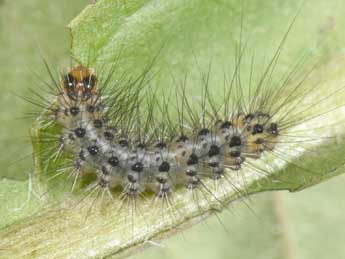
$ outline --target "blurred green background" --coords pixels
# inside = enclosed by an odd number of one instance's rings
[[[298,193],[266,193],[253,196],[246,201],[251,209],[241,202],[233,203],[228,210],[219,215],[222,225],[216,217],[212,217],[204,222],[153,247],[132,258],[275,258],[290,259],[345,258],[345,228],[345,213],[344,190],[345,176],[341,176],[327,182]],[[33,119],[18,119],[24,112],[33,110],[31,105],[14,96],[28,94],[28,88],[35,87],[36,80],[33,72],[42,73],[47,78],[41,55],[47,58],[51,64],[61,67],[69,63],[70,35],[65,26],[90,2],[85,0],[76,0],[70,1],[20,0],[14,1],[0,0],[0,64],[1,86],[2,92],[0,96],[0,143],[2,148],[0,157],[1,177],[19,180],[24,180],[32,169],[31,146],[28,136],[28,131]],[[325,10],[320,10],[320,18],[325,20],[324,26],[332,26],[338,21],[333,17],[324,15]],[[340,1],[329,1],[327,14],[332,14],[332,10],[339,12],[339,7],[344,6]],[[338,34],[344,36],[345,30],[340,25]],[[310,23],[315,22],[315,17],[310,17]]]

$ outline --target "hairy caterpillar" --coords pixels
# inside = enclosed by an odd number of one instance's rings
[[[181,200],[189,199],[190,206],[198,213],[211,209],[221,210],[226,207],[225,194],[231,189],[237,196],[246,195],[246,183],[266,176],[274,166],[260,160],[263,154],[269,153],[276,159],[275,163],[289,162],[298,169],[313,177],[317,177],[319,173],[315,170],[302,167],[290,162],[289,146],[298,146],[298,143],[308,143],[312,146],[328,140],[326,135],[313,136],[318,132],[318,127],[312,126],[320,116],[328,116],[329,112],[342,107],[330,107],[329,101],[343,89],[342,85],[322,96],[315,90],[318,84],[309,85],[305,83],[309,75],[292,80],[292,72],[282,79],[278,87],[273,88],[270,83],[265,84],[266,75],[270,74],[271,66],[267,67],[259,84],[245,94],[240,85],[225,85],[225,102],[218,106],[213,100],[206,75],[204,82],[199,110],[191,105],[186,96],[185,85],[176,87],[177,107],[177,122],[171,122],[174,114],[170,115],[167,108],[171,104],[164,96],[155,95],[150,88],[146,95],[146,108],[142,92],[145,88],[147,73],[141,74],[131,82],[124,80],[124,85],[116,81],[116,88],[112,88],[112,92],[106,92],[109,85],[109,73],[100,76],[92,69],[82,66],[75,66],[60,76],[50,88],[57,93],[52,105],[48,103],[47,110],[40,119],[43,131],[39,136],[44,145],[39,155],[51,163],[68,153],[68,158],[48,174],[48,179],[66,175],[68,179],[62,180],[63,185],[80,192],[83,200],[88,200],[86,213],[89,217],[100,214],[93,207],[100,202],[102,210],[114,210],[116,215],[125,215],[132,228],[130,240],[136,240],[141,228],[153,228],[162,223],[168,229],[181,223],[176,219],[181,215],[189,216],[184,208],[179,208]],[[299,127],[301,121],[310,126],[307,136]],[[291,156],[304,152],[311,152],[306,148],[300,151],[292,151]],[[319,112],[310,111],[316,103],[321,106]],[[176,191],[185,189],[183,194],[175,195]],[[243,170],[252,169],[251,174],[245,174]],[[145,223],[139,223],[143,217]],[[238,78],[236,72],[233,78]]]
[[[44,141],[47,143],[47,147],[48,145],[52,146],[51,144],[52,142],[60,144],[58,141],[60,141],[60,135],[56,134],[54,134],[54,137],[56,137],[56,139],[52,138],[50,138],[47,136],[43,136],[42,140],[46,140]],[[231,102],[233,103],[235,107],[231,109],[230,115],[231,114],[233,114],[233,117],[237,117],[238,112],[237,110],[241,105],[240,106],[239,102]],[[242,165],[245,167],[251,166],[250,165],[254,160],[251,158],[247,158],[246,161],[246,162],[250,164],[244,165],[246,164]],[[130,142],[131,146],[136,148],[135,143],[137,138],[133,138]],[[299,96],[302,98],[299,100],[303,99],[302,97],[308,97],[308,96],[305,91],[305,93],[300,93],[299,95],[295,94],[297,95],[295,96]],[[117,194],[121,194],[121,186],[118,191],[118,192],[115,191],[114,193],[115,195],[111,197],[118,197]],[[203,179],[202,177],[202,181],[206,181],[208,180],[210,173],[207,172],[208,175],[206,175]],[[169,214],[164,211],[167,211],[163,208],[159,211],[163,214],[170,216]],[[196,124],[200,130],[204,128],[204,124],[203,126],[201,122],[200,124]],[[162,135],[169,136],[169,134],[167,133],[165,134],[161,134],[161,132],[157,135],[161,135],[160,136],[156,138],[160,140]],[[150,195],[149,197],[151,198],[156,197],[155,194],[157,194],[153,191]],[[158,98],[156,97],[152,97],[150,103],[154,103],[154,100]],[[156,122],[152,120],[149,122],[153,125],[157,125],[157,122]],[[306,135],[304,136],[308,136],[312,142],[313,137],[309,137],[313,135],[310,132],[308,133],[312,135]],[[125,213],[131,214],[125,210],[129,208],[124,208],[122,207],[121,211],[125,211]],[[214,198],[212,195],[215,195],[215,191],[212,190],[211,198],[211,199],[215,199]],[[292,143],[291,138],[290,136],[290,141],[285,141],[288,143],[285,143],[287,145]],[[203,196],[197,198],[197,201],[199,201],[203,200]],[[296,120],[293,122],[299,122],[303,121],[300,116],[300,120],[298,120],[295,118]],[[211,125],[210,127],[213,128],[215,124],[209,123],[205,123]],[[268,100],[267,99],[265,103],[268,104],[273,103]],[[327,111],[332,106],[328,106],[327,108],[322,111]],[[290,118],[296,117],[298,118],[296,110],[295,112],[296,112],[295,116],[291,116]],[[60,149],[57,148],[60,146],[54,146],[55,151]],[[158,125],[162,126],[165,124],[163,123],[159,123],[158,121]],[[194,132],[191,130],[190,132],[194,134],[197,134],[199,132]],[[197,189],[193,189],[193,193],[197,193]],[[137,201],[137,205],[138,204],[142,202],[136,199],[134,200]],[[200,114],[202,114],[203,113],[198,111],[197,113],[201,118]],[[64,138],[65,141],[67,142],[70,140],[68,138]],[[238,178],[242,181],[240,182],[245,182],[245,179]],[[199,186],[199,189],[204,190],[203,187],[204,186]],[[150,210],[144,207],[144,211],[150,211]],[[278,142],[283,142],[283,140],[281,137]],[[286,105],[285,108],[285,112],[286,111],[288,110],[286,108],[290,106]],[[321,114],[321,112],[316,112],[315,115]],[[152,143],[149,142],[150,145],[156,142],[157,141],[152,141]],[[289,102],[291,108],[295,106],[290,103]],[[304,142],[309,141],[306,139],[301,140]],[[132,114],[134,113],[135,109],[132,108]],[[170,141],[169,137],[168,140],[164,140],[167,142],[171,142]],[[120,179],[119,182],[123,182],[123,179]],[[191,199],[191,202],[192,200],[194,204],[195,199]],[[271,91],[270,97],[271,96],[274,96]],[[242,96],[240,95],[242,94],[238,93],[238,97]],[[206,105],[201,105],[201,107],[206,107]],[[305,118],[303,119],[309,118],[306,116],[302,116]],[[283,96],[285,97],[284,98],[289,95],[287,94]],[[73,150],[73,143],[71,143],[72,145],[72,152]],[[73,175],[72,179],[77,179],[73,177],[76,175]],[[211,181],[211,182],[215,182],[212,178]],[[130,206],[129,209],[133,208],[133,203],[131,208]],[[126,129],[126,125],[122,128]],[[67,147],[69,143],[65,143]],[[236,174],[242,175],[241,174],[236,172]],[[145,201],[142,201],[143,204],[145,204]],[[182,89],[182,96],[184,95]],[[99,74],[100,73],[95,74],[98,76]],[[63,74],[62,78],[63,78],[65,74]],[[314,105],[315,103],[317,99],[315,99]],[[164,110],[164,104],[162,110]],[[137,121],[137,116],[135,116],[135,117]],[[317,126],[311,126],[315,128]],[[98,189],[99,189],[98,185],[96,185]],[[123,99],[128,101],[128,99]],[[296,101],[299,99],[297,98],[295,101]],[[68,182],[74,182],[72,181],[74,180],[70,181]],[[192,125],[193,125],[193,123],[189,124]],[[72,165],[72,163],[68,164],[71,165]],[[263,172],[259,173],[262,174],[263,174]],[[94,180],[98,180],[96,179],[91,179]],[[206,122],[210,122],[208,121],[206,120]],[[87,149],[84,151],[88,151]],[[218,182],[220,179],[217,180],[217,181]],[[184,187],[185,189],[185,185],[183,185]],[[98,85],[101,86],[102,84]],[[59,169],[63,169],[63,166],[62,168]],[[133,102],[136,103],[136,101]],[[128,110],[131,111],[131,109]],[[286,124],[289,125],[289,124],[290,123]],[[320,138],[317,139],[320,140]],[[279,143],[282,144],[284,144],[283,143]],[[207,180],[203,180],[206,179],[208,179]],[[173,189],[172,189],[173,191],[175,190]],[[220,204],[217,202],[216,202],[216,203]],[[140,210],[143,211],[143,209]],[[320,96],[319,99],[320,101]],[[242,100],[244,99],[243,97]],[[132,101],[134,100],[133,98]],[[127,102],[122,102],[125,103]],[[280,149],[275,149],[278,150]],[[43,149],[42,152],[44,151]],[[90,185],[93,186],[95,185]],[[164,133],[164,129],[163,132]]]
[[[224,168],[232,170],[239,170],[246,158],[260,158],[261,153],[267,150],[273,150],[279,134],[278,126],[267,112],[257,96],[251,104],[250,110],[245,113],[241,111],[230,112],[224,120],[215,120],[217,114],[212,115],[213,121],[209,122],[203,121],[203,125],[193,125],[189,131],[185,130],[173,135],[157,135],[158,127],[154,122],[149,125],[146,132],[142,133],[143,129],[139,128],[139,118],[145,123],[151,119],[140,116],[134,121],[130,123],[131,114],[111,113],[112,118],[106,114],[107,104],[119,105],[119,101],[101,96],[101,90],[97,89],[97,77],[89,68],[79,66],[71,69],[61,80],[61,90],[58,94],[58,107],[53,109],[54,119],[63,129],[58,150],[71,150],[76,158],[73,169],[76,176],[83,174],[90,168],[95,170],[98,179],[96,184],[109,194],[109,189],[122,185],[124,195],[136,199],[144,190],[152,190],[158,198],[167,197],[178,182],[192,190],[202,183],[201,179],[206,176],[217,179],[223,176]],[[202,118],[195,118],[195,123],[199,123]],[[125,106],[135,106],[131,102]],[[184,106],[191,107],[187,101]],[[181,129],[182,125],[176,126]]]

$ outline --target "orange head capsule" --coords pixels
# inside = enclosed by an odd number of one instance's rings
[[[81,66],[77,66],[79,67],[72,68],[69,73],[65,75],[61,81],[62,86],[67,96],[71,99],[75,101],[81,98],[83,100],[88,100],[91,96],[95,94],[97,90],[97,79],[95,75],[94,70]]]

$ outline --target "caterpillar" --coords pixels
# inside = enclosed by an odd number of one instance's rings
[[[264,82],[272,67],[268,66],[259,83],[247,93],[232,79],[233,85],[224,85],[224,102],[217,106],[210,92],[210,86],[207,76],[203,75],[202,95],[199,109],[193,107],[187,97],[185,84],[176,87],[173,91],[176,95],[176,106],[177,120],[173,123],[174,113],[170,114],[167,108],[175,103],[162,95],[156,94],[149,85],[150,79],[147,70],[131,81],[123,80],[123,85],[116,80],[115,86],[109,87],[113,70],[102,74],[91,68],[78,64],[62,74],[49,86],[54,95],[53,101],[46,102],[46,110],[39,119],[39,142],[44,144],[36,154],[48,165],[57,161],[63,161],[46,172],[49,181],[63,175],[68,176],[58,180],[64,186],[81,195],[82,201],[92,199],[87,203],[86,217],[102,217],[102,210],[115,210],[114,216],[126,215],[132,227],[130,240],[140,239],[139,244],[146,240],[146,232],[140,232],[143,227],[156,229],[157,225],[164,224],[168,229],[180,224],[179,216],[189,217],[184,208],[179,207],[182,199],[189,199],[190,206],[195,207],[197,213],[202,213],[206,210],[222,210],[227,208],[226,195],[230,188],[239,197],[246,195],[246,182],[255,179],[266,178],[274,167],[263,160],[260,164],[263,156],[270,153],[279,162],[288,162],[311,177],[318,177],[318,172],[311,169],[300,167],[289,160],[289,145],[296,146],[299,142],[308,143],[312,146],[320,142],[329,141],[327,136],[315,137],[310,133],[317,132],[318,128],[308,128],[308,134],[297,128],[301,121],[312,126],[315,120],[333,111],[335,107],[325,107],[336,94],[343,90],[343,85],[332,91],[326,96],[321,96],[314,90],[319,84],[311,86],[305,83],[314,68],[305,76],[294,81],[290,80],[293,76],[289,73],[278,87]],[[322,112],[310,111],[317,102]],[[241,171],[252,169],[252,174],[245,174]],[[77,213],[82,213],[84,209],[76,206]],[[101,205],[101,210],[95,209],[97,202]],[[175,195],[181,189],[186,190],[181,194]],[[144,227],[139,221],[144,217]],[[313,152],[306,149],[297,152]]]
[[[46,88],[54,97],[48,100],[37,92],[38,102],[32,101],[45,110],[38,120],[33,131],[36,169],[44,165],[39,177],[44,178],[48,174],[48,184],[62,175],[67,175],[67,179],[60,179],[47,187],[53,189],[56,183],[69,187],[74,192],[82,192],[83,200],[93,199],[91,203],[84,203],[93,207],[96,202],[104,200],[104,195],[110,199],[102,209],[107,211],[116,210],[114,214],[101,213],[95,210],[87,213],[91,220],[85,222],[81,218],[78,230],[82,234],[85,226],[104,222],[109,230],[116,229],[110,222],[125,213],[132,221],[131,241],[140,244],[156,235],[143,235],[139,218],[145,218],[145,226],[156,230],[161,226],[166,229],[176,228],[183,221],[207,210],[227,209],[226,193],[231,189],[240,197],[246,194],[246,185],[253,180],[270,174],[274,167],[284,168],[287,163],[317,177],[317,171],[291,163],[292,157],[305,153],[316,154],[322,151],[307,150],[306,143],[314,144],[328,141],[328,131],[321,134],[316,134],[320,117],[332,123],[333,115],[328,113],[342,106],[334,98],[343,88],[338,84],[336,90],[322,91],[325,96],[320,96],[319,84],[311,85],[306,82],[310,74],[299,79],[293,76],[301,67],[296,66],[277,82],[270,81],[278,58],[278,53],[255,83],[255,87],[242,87],[240,72],[241,65],[238,56],[233,74],[224,84],[223,101],[212,90],[220,87],[209,82],[209,72],[201,76],[202,88],[195,98],[188,97],[188,82],[178,82],[176,87],[169,85],[164,89],[165,93],[156,93],[147,71],[133,80],[114,81],[110,77],[113,71],[106,73],[90,68],[87,62],[81,62],[47,84]],[[126,244],[127,236],[123,235],[121,245]],[[186,206],[181,206],[181,200],[188,201]],[[176,94],[176,102],[168,100]],[[160,218],[153,215],[158,208]],[[302,123],[307,130],[300,132]],[[289,146],[293,146],[296,150],[289,152]],[[299,142],[303,142],[303,147],[297,148]],[[170,227],[165,226],[167,217]],[[77,214],[84,211],[78,207]],[[252,174],[247,174],[247,170],[253,170]]]
[[[213,100],[207,74],[203,74],[202,93],[199,108],[194,108],[186,94],[186,84],[172,88],[177,102],[170,101],[171,96],[166,97],[155,94],[153,89],[146,86],[150,81],[146,71],[131,82],[125,80],[123,86],[118,82],[107,92],[113,69],[107,73],[104,79],[98,77],[94,69],[81,65],[76,65],[57,79],[52,78],[53,85],[48,85],[55,96],[54,104],[46,103],[46,112],[38,119],[46,122],[39,127],[44,129],[39,141],[49,144],[50,148],[42,148],[41,155],[48,165],[65,153],[71,155],[49,178],[53,178],[67,172],[73,179],[72,191],[80,179],[88,192],[103,196],[107,194],[111,200],[118,198],[134,202],[138,199],[148,196],[155,200],[163,200],[167,203],[171,203],[175,189],[184,188],[193,192],[201,188],[220,204],[220,208],[225,206],[204,182],[206,178],[216,182],[239,172],[242,166],[255,167],[252,161],[258,160],[266,153],[272,153],[283,161],[289,157],[275,149],[277,144],[312,141],[321,141],[310,136],[292,135],[288,131],[300,122],[314,119],[317,114],[308,114],[315,101],[300,110],[295,108],[313,97],[313,88],[305,87],[304,83],[311,71],[293,84],[291,83],[294,70],[281,81],[279,86],[272,86],[267,78],[274,66],[268,65],[259,83],[246,93],[235,81],[238,76],[236,70],[230,83],[224,86],[224,101],[220,106]],[[261,168],[255,168],[257,175],[265,175],[269,172]],[[169,113],[172,109],[175,104],[175,114]],[[331,97],[343,88],[329,94]],[[286,84],[291,84],[293,88],[287,88]],[[56,135],[56,126],[60,129]],[[316,101],[321,103],[327,99]]]
[[[251,107],[252,111],[246,113],[238,111],[230,113],[225,119],[214,122],[204,122],[204,127],[193,127],[190,132],[167,136],[155,136],[155,125],[150,125],[150,131],[143,137],[135,139],[138,134],[138,130],[135,125],[124,131],[121,126],[129,120],[128,115],[114,113],[115,120],[111,121],[105,112],[106,102],[113,102],[116,106],[119,102],[110,101],[100,96],[97,78],[93,71],[85,67],[79,66],[71,69],[61,80],[61,90],[58,94],[58,106],[54,111],[54,120],[63,128],[59,150],[70,150],[76,157],[73,170],[77,175],[85,173],[88,168],[93,168],[98,179],[97,185],[110,193],[109,189],[121,185],[123,189],[123,194],[132,197],[136,197],[146,190],[154,192],[157,197],[166,197],[178,182],[191,190],[201,183],[201,179],[206,176],[217,179],[221,177],[225,168],[232,170],[239,170],[246,158],[260,158],[262,152],[273,149],[279,135],[279,125],[272,119],[272,115],[263,110],[262,104],[258,104],[258,108]],[[123,118],[123,122],[116,121],[118,117]],[[191,106],[187,102],[186,106]]]

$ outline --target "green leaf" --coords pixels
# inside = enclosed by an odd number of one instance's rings
[[[171,85],[171,78],[181,79],[187,74],[189,78],[190,92],[197,92],[200,81],[200,71],[207,71],[212,60],[212,85],[216,94],[220,95],[224,71],[232,71],[241,30],[243,30],[243,39],[249,38],[241,67],[244,72],[244,81],[248,78],[253,54],[255,52],[256,67],[260,73],[270,60],[299,7],[299,1],[267,1],[263,3],[256,1],[249,1],[246,6],[242,6],[239,1],[128,1],[103,0],[85,9],[70,25],[72,33],[72,54],[79,62],[97,67],[111,64],[115,59],[119,57],[120,73],[129,71],[139,74],[158,53],[153,70],[158,70],[153,82],[163,90]],[[73,197],[65,200],[61,208],[45,210],[31,218],[11,226],[0,233],[0,237],[8,257],[30,255],[40,258],[52,256],[56,258],[76,257],[97,258],[114,254],[131,254],[147,239],[164,237],[175,231],[178,224],[180,230],[203,219],[211,213],[210,206],[216,205],[218,201],[204,202],[199,206],[188,206],[191,199],[185,190],[178,190],[176,195],[181,195],[176,201],[176,207],[183,211],[182,215],[174,211],[176,219],[172,227],[169,221],[160,219],[151,213],[157,208],[143,210],[145,215],[136,222],[136,233],[133,237],[131,222],[125,221],[126,213],[119,213],[116,207],[118,201],[101,211],[92,211],[87,219],[81,215],[88,214],[92,199],[85,201],[86,207],[74,209]],[[247,193],[286,189],[293,191],[302,189],[325,180],[343,172],[344,160],[342,156],[344,144],[341,140],[344,133],[340,124],[342,120],[342,109],[336,109],[332,112],[303,123],[296,128],[292,128],[291,132],[301,131],[319,140],[299,142],[282,145],[280,151],[291,158],[284,162],[272,154],[267,154],[259,161],[255,162],[255,167],[261,167],[268,171],[269,176],[258,177],[252,168],[247,167],[243,172],[246,183],[232,175],[231,180]],[[343,5],[340,0],[329,3],[314,1],[303,6],[302,11],[289,34],[274,74],[277,78],[293,66],[306,49],[316,50],[320,54],[317,61],[322,61],[306,83],[306,87],[321,81],[313,94],[310,104],[340,87],[344,77],[342,71],[345,64],[343,60],[335,55],[343,39],[339,29],[344,22],[341,12]],[[343,90],[312,108],[312,113],[318,114],[341,105],[345,95]],[[238,193],[233,190],[232,186],[222,182],[225,192],[215,192],[225,203],[238,199]],[[46,166],[43,157],[37,157],[37,167],[42,170]],[[148,230],[144,217],[149,218],[149,225],[153,228]],[[33,137],[39,139],[41,128],[37,127],[38,132]],[[324,16],[320,18],[319,10],[324,10]],[[39,142],[34,148],[43,148]],[[243,9],[243,26],[240,22]],[[18,250],[13,247],[20,247],[26,248]],[[64,186],[64,182],[54,182]],[[56,186],[56,192],[62,191]]]
[[[43,202],[35,198],[32,191],[33,183],[31,180],[26,182],[22,182],[4,179],[0,180],[0,198],[1,202],[0,215],[1,215],[0,222],[0,226],[8,225],[34,212],[39,209]]]

